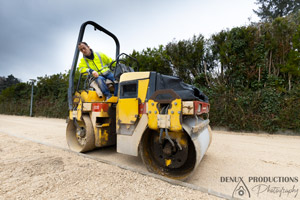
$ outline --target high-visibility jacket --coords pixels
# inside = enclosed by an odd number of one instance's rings
[[[80,73],[84,73],[86,72],[90,73],[93,71],[97,71],[101,76],[101,74],[105,74],[105,72],[109,71],[109,65],[112,61],[112,59],[104,54],[100,52],[93,52],[94,56],[94,58],[93,60],[89,59],[84,56],[81,59],[79,65],[79,69]]]

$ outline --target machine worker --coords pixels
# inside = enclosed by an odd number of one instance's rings
[[[112,61],[112,59],[106,55],[102,53],[98,52],[94,52],[88,45],[86,42],[81,42],[77,45],[80,51],[83,55],[83,57],[80,61],[79,65],[79,69],[80,73],[85,73],[87,72],[91,75],[96,78],[96,81],[101,90],[106,97],[106,101],[107,100],[112,96],[106,84],[106,79],[108,79],[114,82],[114,96],[117,96],[118,90],[118,85],[119,84],[115,83],[115,79],[113,73],[109,70],[109,65]]]

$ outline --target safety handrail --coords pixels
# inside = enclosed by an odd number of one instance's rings
[[[104,28],[98,24],[92,21],[88,21],[84,23],[81,26],[79,33],[78,39],[76,44],[75,51],[71,68],[69,76],[69,80],[68,97],[69,110],[72,110],[73,104],[74,83],[74,80],[77,63],[79,55],[79,53],[78,44],[83,41],[82,40],[84,35],[85,29],[87,25],[92,25],[96,31],[97,30],[98,30],[103,32],[111,37],[112,37],[116,44],[116,60],[117,60],[120,50],[120,44],[118,39],[115,35]]]

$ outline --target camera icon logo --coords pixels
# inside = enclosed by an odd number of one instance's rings
[[[233,192],[232,197],[237,198],[245,198],[249,197],[250,198],[251,196],[249,191],[247,187],[242,178],[240,178],[240,180],[235,188]]]

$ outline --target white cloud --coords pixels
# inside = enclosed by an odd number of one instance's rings
[[[36,1],[32,0],[20,1],[0,1],[0,24],[1,28],[0,39],[2,46],[0,50],[0,76],[5,76],[12,74],[23,81],[27,81],[31,78],[59,73],[69,69],[72,62],[80,26],[85,21],[92,20],[98,23],[113,33],[119,38],[121,46],[121,52],[131,53],[133,49],[140,51],[148,47],[157,47],[161,44],[166,44],[176,38],[177,40],[190,38],[194,35],[202,34],[207,38],[223,29],[248,24],[248,17],[252,16],[252,20],[258,21],[252,11],[256,6],[253,0],[230,0],[226,1],[218,0],[205,1],[201,0],[185,0],[146,1],[134,0],[130,1],[114,0],[109,1],[97,0],[68,0]],[[101,51],[112,57],[115,57],[115,46],[113,40],[103,34],[88,29],[84,39],[95,50]]]

